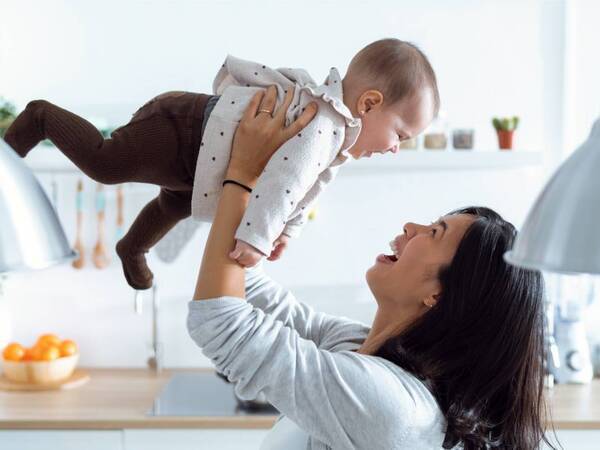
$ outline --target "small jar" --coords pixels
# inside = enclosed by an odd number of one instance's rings
[[[424,148],[434,150],[442,150],[446,148],[448,139],[447,124],[444,113],[440,111],[437,117],[432,122],[424,136]]]
[[[399,149],[417,149],[418,145],[418,141],[417,137],[413,137],[413,138],[400,142],[399,147]]]
[[[474,129],[455,129],[453,132],[453,145],[454,149],[473,149],[474,145]]]

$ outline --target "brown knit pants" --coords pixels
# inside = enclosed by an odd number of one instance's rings
[[[152,286],[153,275],[147,265],[145,255],[177,222],[191,215],[191,200],[197,155],[200,142],[204,108],[210,96],[187,92],[167,92],[150,100],[135,113],[129,123],[115,130],[109,139],[104,139],[97,129],[86,120],[49,102],[42,100],[31,101],[6,132],[5,140],[21,157],[25,157],[30,150],[42,140],[47,138],[89,177],[103,184],[115,184],[127,182],[151,183],[161,187],[159,195],[144,207],[135,220],[127,233],[117,244],[116,250],[121,260],[127,281],[134,289],[146,289]]]

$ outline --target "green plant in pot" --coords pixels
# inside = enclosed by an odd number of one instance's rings
[[[16,109],[14,105],[0,97],[0,137],[4,137],[5,132],[12,123],[16,117]]]
[[[519,117],[515,116],[511,117],[505,117],[501,118],[493,117],[492,123],[497,133],[499,142],[499,146],[501,150],[512,149],[513,147],[513,136],[514,132],[517,128],[519,123]]]

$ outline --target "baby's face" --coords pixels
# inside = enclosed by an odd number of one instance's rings
[[[361,132],[356,142],[348,152],[356,159],[368,157],[375,153],[397,152],[401,141],[409,139],[419,134],[431,123],[434,113],[433,97],[430,89],[425,89],[419,93],[387,107],[385,103],[373,106],[368,112],[361,116],[362,122]]]

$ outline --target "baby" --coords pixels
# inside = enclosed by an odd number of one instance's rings
[[[435,74],[425,55],[415,45],[396,39],[383,39],[366,46],[354,56],[343,79],[333,67],[323,85],[317,85],[305,70],[287,68],[273,69],[261,64],[228,57],[213,82],[213,96],[188,92],[168,92],[155,97],[139,109],[127,124],[117,129],[106,139],[86,120],[47,101],[31,101],[7,131],[4,139],[22,158],[43,139],[49,139],[88,176],[101,183],[141,182],[161,186],[160,195],[143,208],[127,233],[116,245],[128,283],[135,289],[151,288],[153,276],[146,263],[145,254],[179,221],[191,215],[199,221],[212,221],[215,212],[229,160],[233,135],[249,101],[258,90],[275,86],[279,105],[292,89],[294,98],[286,113],[286,124],[292,123],[310,102],[316,102],[319,110],[313,120],[296,136],[286,142],[269,161],[252,192],[248,207],[236,233],[236,245],[230,256],[246,267],[254,266],[264,255],[276,260],[291,238],[297,237],[315,200],[345,162],[379,153],[396,152],[401,141],[416,136],[431,122],[439,108],[439,96]]]

